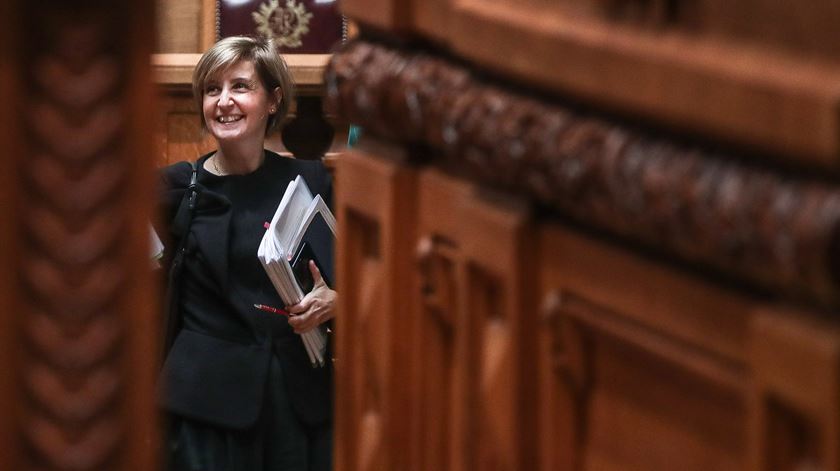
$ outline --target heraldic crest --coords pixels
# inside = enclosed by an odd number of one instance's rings
[[[266,3],[261,4],[258,10],[251,13],[257,26],[256,31],[267,38],[274,39],[278,46],[296,48],[302,46],[302,37],[309,32],[309,23],[313,15],[305,9],[305,5],[294,0],[285,0],[285,6],[280,6],[279,0],[270,0]]]

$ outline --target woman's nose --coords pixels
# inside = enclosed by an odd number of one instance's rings
[[[221,92],[219,96],[218,105],[222,107],[227,106],[228,106],[232,103],[231,94],[230,94],[228,89],[224,88]]]

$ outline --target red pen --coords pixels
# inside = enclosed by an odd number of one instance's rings
[[[255,308],[263,311],[282,315],[287,317],[291,317],[291,314],[285,310],[261,304],[254,304]]]

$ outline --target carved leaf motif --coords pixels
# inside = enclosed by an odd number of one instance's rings
[[[124,412],[121,347],[125,344],[121,313],[113,309],[126,275],[116,258],[126,222],[122,216],[122,193],[127,173],[119,142],[124,122],[118,79],[120,59],[109,43],[102,13],[80,14],[86,7],[81,5],[77,14],[62,16],[57,8],[47,8],[44,31],[31,31],[31,42],[55,46],[32,50],[29,76],[36,77],[25,101],[31,104],[24,114],[29,148],[36,154],[22,164],[23,176],[32,184],[25,186],[26,220],[19,226],[24,240],[28,241],[20,258],[19,280],[26,288],[28,312],[21,313],[23,342],[27,347],[23,360],[21,386],[30,399],[21,414],[21,427],[30,452],[28,469],[88,470],[109,468],[126,431],[121,417]]]

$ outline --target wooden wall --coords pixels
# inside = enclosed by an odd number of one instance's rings
[[[156,0],[157,26],[155,53],[199,53],[205,50],[215,42],[216,34],[216,0],[183,0],[179,1],[167,0]]]

